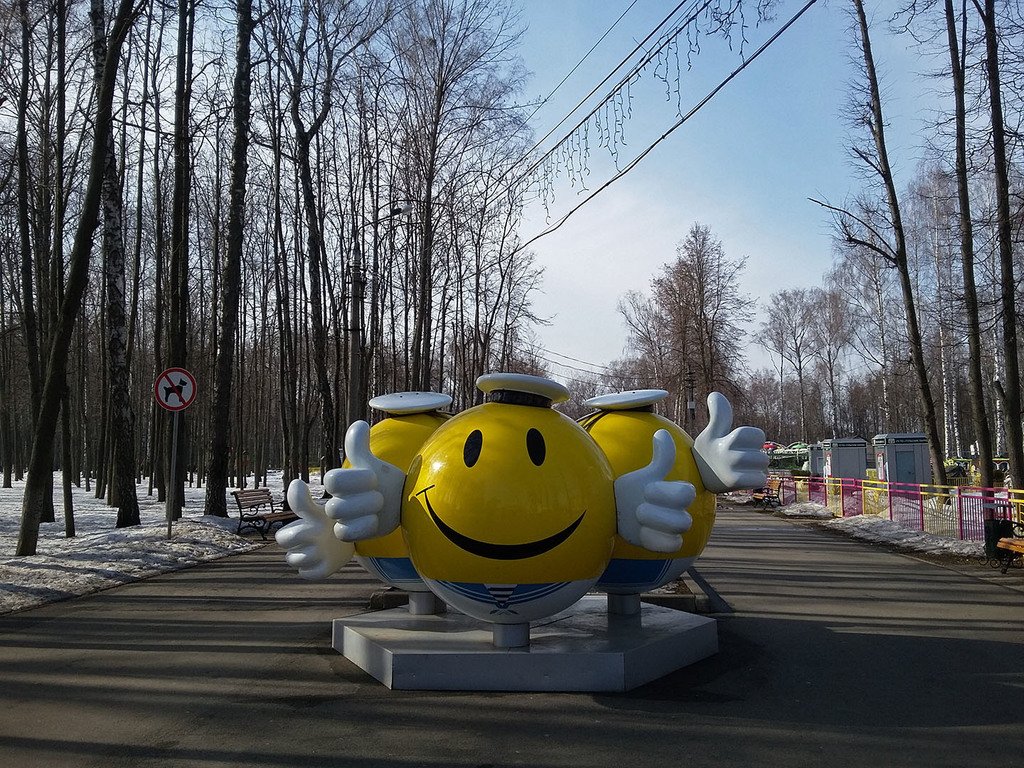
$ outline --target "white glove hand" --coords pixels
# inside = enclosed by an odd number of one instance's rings
[[[743,489],[761,488],[765,485],[769,458],[763,450],[765,436],[763,430],[749,426],[741,426],[730,432],[732,421],[732,408],[725,396],[716,391],[708,395],[709,423],[694,441],[692,452],[706,490],[715,493]]]
[[[277,543],[288,551],[285,558],[288,565],[297,569],[300,577],[312,580],[323,579],[337,571],[350,560],[354,552],[354,546],[347,542],[339,541],[333,533],[333,523],[324,512],[324,508],[314,501],[305,482],[297,479],[291,482],[287,491],[289,507],[300,519],[279,529],[275,535]]]
[[[652,459],[649,465],[623,475],[615,480],[614,487],[617,511],[618,534],[630,543],[657,552],[676,552],[682,545],[682,534],[690,528],[693,520],[686,510],[695,499],[696,491],[692,484],[681,481],[669,481],[663,480],[674,464],[676,455],[675,443],[669,433],[662,429],[654,433]]]
[[[369,447],[370,426],[364,421],[357,421],[350,426],[345,436],[345,453],[352,467],[330,470],[324,477],[325,488],[333,497],[326,504],[326,514],[335,521],[334,534],[343,541],[359,541],[385,535],[399,526],[405,474],[401,469],[376,457]]]

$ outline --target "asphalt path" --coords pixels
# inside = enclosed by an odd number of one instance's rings
[[[323,583],[302,582],[287,568],[277,546],[0,619],[0,766],[381,766],[695,766],[962,766],[1024,765],[1024,573],[931,563],[824,532],[816,527],[742,509],[723,509],[697,570],[717,608],[720,654],[626,694],[437,693],[389,691],[331,649],[329,619],[364,610],[377,583],[355,566]]]

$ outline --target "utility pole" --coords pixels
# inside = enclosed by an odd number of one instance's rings
[[[350,274],[350,292],[349,315],[347,331],[349,335],[348,359],[349,381],[346,411],[346,428],[356,421],[367,419],[367,398],[364,370],[370,366],[364,364],[366,352],[366,341],[363,334],[363,320],[366,280],[360,243],[362,227],[353,226],[352,231],[353,244]],[[401,204],[392,204],[387,215],[382,217],[375,215],[372,221],[374,252],[376,254],[377,226],[382,222],[412,210],[412,201],[406,201]],[[371,273],[375,280],[379,277],[373,273],[376,268],[375,260]]]
[[[692,437],[695,429],[696,402],[695,397],[695,377],[691,367],[688,365],[685,380],[687,388],[687,421],[686,430]]]
[[[365,288],[365,276],[362,269],[361,256],[357,233],[353,249],[353,261],[350,270],[350,296],[348,329],[349,337],[349,382],[346,415],[346,428],[356,421],[366,418],[366,397],[363,391],[363,344],[362,323]]]

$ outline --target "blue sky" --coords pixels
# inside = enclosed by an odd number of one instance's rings
[[[819,285],[833,259],[828,216],[807,197],[825,198],[839,204],[861,185],[848,162],[848,127],[842,117],[853,72],[845,3],[820,0],[788,32],[636,168],[581,209],[558,230],[531,245],[545,271],[544,289],[535,308],[552,323],[538,331],[541,347],[603,366],[622,355],[627,335],[616,305],[627,289],[644,290],[695,221],[709,226],[729,256],[749,258],[741,286],[765,310],[772,292],[791,287]],[[521,55],[533,75],[526,88],[527,97],[545,97],[632,1],[522,0],[523,22],[528,26]],[[903,41],[883,34],[889,6],[878,3],[875,54],[882,73],[897,173],[905,184],[919,161],[918,138],[929,116],[929,97],[918,74],[929,66]],[[640,0],[532,121],[539,139],[657,25],[677,3]],[[630,160],[677,121],[676,106],[665,101],[663,85],[659,93],[636,90],[624,157]],[[683,113],[741,63],[738,51],[708,39],[689,72],[683,72]],[[804,4],[783,1],[775,21],[748,31],[750,54]],[[545,228],[544,212],[535,205],[529,209],[521,233],[529,238]],[[564,183],[556,188],[555,214],[563,213],[577,203],[576,191]],[[590,181],[597,185],[615,172],[611,163],[595,161]],[[764,352],[752,347],[747,355],[755,367],[769,364]],[[566,375],[573,371],[552,366],[553,373]],[[545,146],[564,135],[569,122]],[[550,361],[565,360],[545,352]]]

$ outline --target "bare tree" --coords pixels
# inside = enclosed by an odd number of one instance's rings
[[[361,5],[351,0],[335,4],[300,3],[296,8],[281,6],[282,13],[273,19],[269,29],[275,52],[280,59],[288,95],[288,110],[295,143],[294,161],[300,187],[305,229],[305,256],[308,280],[313,359],[321,406],[321,447],[319,459],[324,470],[339,463],[337,409],[329,369],[330,356],[323,284],[325,277],[323,224],[320,197],[315,189],[313,148],[318,135],[336,104],[341,76],[353,53],[366,44],[387,20],[388,15],[379,13],[374,4]]]
[[[434,308],[434,274],[438,261],[436,251],[437,230],[444,211],[437,201],[445,199],[446,183],[451,182],[467,140],[475,136],[475,127],[482,121],[493,119],[493,110],[500,104],[511,85],[497,73],[509,65],[520,33],[510,7],[495,0],[426,0],[405,5],[388,35],[397,54],[395,64],[401,78],[404,100],[404,140],[411,154],[412,195],[418,200],[420,235],[416,265],[414,317],[411,341],[411,369],[413,385],[423,390],[431,387]]]
[[[168,366],[184,368],[188,363],[190,198],[192,183],[192,162],[191,109],[193,82],[193,43],[195,23],[195,3],[191,0],[177,0],[178,19],[174,105],[173,156],[174,177],[172,198],[169,272],[169,322],[166,330]],[[175,429],[168,434],[167,454],[169,465],[175,467],[174,477],[167,473],[167,501],[172,519],[180,518],[184,496],[184,481],[189,444],[176,433],[187,431],[188,423],[183,413],[175,416]]]
[[[685,360],[691,362],[697,376],[697,387],[704,392],[720,389],[737,393],[737,376],[743,365],[742,351],[746,324],[753,318],[752,301],[739,290],[739,278],[745,268],[746,257],[729,258],[720,242],[706,225],[695,223],[676,248],[676,259],[665,266],[661,276],[655,278],[652,284],[654,299],[669,320],[669,334],[679,360],[676,375],[681,377],[686,367],[681,363]]]
[[[811,290],[812,310],[812,332],[814,336],[814,354],[820,363],[824,373],[828,389],[829,403],[829,424],[833,438],[839,437],[840,423],[840,381],[841,357],[851,342],[852,324],[849,309],[840,292],[833,288],[817,288]]]
[[[113,130],[106,136],[106,152],[101,197],[103,228],[102,244],[103,248],[106,303],[107,344],[110,386],[108,407],[113,458],[114,502],[117,507],[117,528],[139,525],[140,519],[135,482],[134,416],[130,398],[127,353],[128,349],[125,287],[126,269],[122,222],[122,200]],[[97,59],[102,52],[96,51]]]
[[[150,15],[136,38],[125,38],[116,65],[117,130],[89,153],[96,131],[88,40],[80,5],[55,0],[55,17],[29,3],[30,60],[23,57],[17,4],[4,11],[5,33],[0,50],[0,119],[9,132],[0,134],[0,450],[9,483],[31,463],[32,418],[47,413],[10,382],[34,358],[52,356],[52,338],[65,339],[65,426],[49,433],[66,476],[65,492],[82,476],[87,490],[123,502],[120,439],[131,445],[162,499],[172,487],[173,512],[180,509],[185,482],[201,484],[206,465],[209,499],[222,499],[229,470],[240,482],[250,468],[265,482],[267,466],[284,465],[286,477],[309,474],[310,457],[336,458],[336,451],[321,448],[321,433],[336,432],[339,406],[360,397],[347,352],[364,352],[375,388],[412,384],[412,360],[419,359],[417,375],[471,403],[475,375],[488,368],[543,369],[530,328],[541,321],[530,309],[541,271],[517,238],[521,201],[504,178],[530,145],[515,97],[522,73],[512,44],[517,32],[508,0],[421,0],[393,5],[406,17],[353,53],[352,48],[387,17],[385,2],[366,0],[306,6],[310,36],[296,46],[303,15],[302,3],[267,6],[261,30],[286,17],[276,39],[264,36],[263,66],[254,67],[250,129],[248,164],[243,248],[233,218],[228,172],[232,134],[228,107],[232,72],[219,43],[229,33],[216,8],[192,2],[142,3]],[[202,396],[189,412],[189,427],[179,435],[178,477],[164,479],[169,433],[152,404],[153,373],[185,361],[200,381]],[[418,64],[442,60],[444,96],[431,195],[423,195],[425,144],[412,104],[432,105],[435,93],[416,77]],[[363,236],[369,296],[369,342],[356,350],[345,318],[359,306],[351,300],[353,231]],[[81,268],[91,208],[88,164],[102,153],[107,173],[102,209],[106,258]],[[30,245],[23,250],[19,218],[17,117],[26,102],[25,123]],[[428,18],[445,50],[438,57],[420,28],[415,42],[401,30]],[[29,354],[24,325],[27,295],[40,350]],[[74,247],[63,253],[62,222],[78,221]],[[152,414],[129,429],[117,425],[115,412],[137,414]],[[337,36],[317,28],[316,14],[335,15]],[[23,58],[29,63],[29,97],[19,99]],[[411,213],[383,222],[391,203],[404,203]],[[58,32],[66,15],[69,37],[63,54]],[[58,314],[64,292],[78,314]],[[295,94],[300,104],[299,132],[291,112]],[[346,38],[344,22],[366,21]],[[328,47],[335,57],[333,70],[324,66]],[[59,267],[70,256],[66,287]],[[315,124],[323,103],[329,104],[323,124]],[[30,485],[27,503],[34,508],[39,499]],[[433,201],[425,230],[423,202]],[[333,413],[320,408],[329,390]],[[427,276],[428,298],[420,296],[422,276]],[[418,63],[412,47],[427,50]]]
[[[757,339],[760,344],[790,365],[797,377],[800,409],[800,438],[807,442],[807,413],[805,373],[811,359],[819,353],[823,335],[815,330],[818,306],[813,292],[806,289],[797,288],[782,290],[771,295]]]
[[[250,49],[253,25],[251,0],[238,0],[236,5],[237,41],[232,109],[234,134],[231,158],[231,179],[228,218],[227,252],[223,270],[219,303],[221,308],[213,400],[211,407],[210,447],[205,506],[207,515],[227,517],[226,496],[230,431],[229,424],[232,400],[232,384],[241,287],[241,265],[244,243],[245,203],[248,166],[249,136],[251,111],[250,96],[250,80],[251,72]]]
[[[12,364],[12,348],[11,339],[15,334],[15,324],[8,313],[7,292],[4,275],[0,272],[0,473],[2,473],[2,488],[11,488],[14,463],[14,441],[12,431],[12,420],[11,393],[9,381]]]
[[[634,379],[636,385],[669,389],[673,402],[685,402],[689,393],[688,371],[693,371],[693,384],[700,393],[723,389],[735,396],[742,393],[739,384],[743,363],[741,351],[747,323],[752,319],[751,300],[739,290],[739,279],[745,264],[745,258],[734,259],[727,256],[721,243],[706,225],[695,223],[682,241],[677,244],[675,259],[665,264],[652,280],[650,298],[638,293],[628,293],[618,306],[630,332],[628,343],[630,358],[620,362],[625,369],[623,376]]]
[[[968,379],[973,427],[979,454],[982,487],[990,487],[994,484],[992,435],[985,400],[982,369],[982,342],[975,272],[974,235],[967,156],[966,62],[967,44],[967,25],[966,0],[962,4],[960,11],[960,30],[957,29],[957,19],[952,0],[944,0],[944,7],[954,104],[955,138],[955,175],[956,179],[961,262],[963,279],[963,304],[967,322],[968,358]]]
[[[18,172],[18,225],[21,260],[22,317],[27,355],[27,368],[31,397],[33,423],[37,417],[40,401],[41,384],[40,339],[39,323],[34,295],[36,289],[43,295],[49,286],[35,284],[30,213],[30,183],[28,135],[28,118],[33,59],[31,43],[31,33],[32,21],[27,0],[20,0],[18,8],[21,34],[21,74],[18,95],[17,125],[16,132]]]
[[[944,458],[937,423],[936,411],[928,375],[908,259],[906,236],[893,172],[888,155],[880,89],[871,42],[870,29],[862,0],[853,0],[860,53],[863,65],[864,83],[860,94],[868,101],[858,113],[858,119],[870,132],[872,148],[853,147],[853,152],[882,188],[884,202],[880,208],[869,202],[856,213],[826,205],[835,215],[835,221],[840,240],[847,246],[865,248],[875,253],[896,269],[903,299],[910,352],[922,406],[923,423],[935,477],[940,484],[945,484]],[[883,230],[888,230],[891,243]]]
[[[998,387],[1005,409],[1007,445],[1010,473],[1015,483],[1020,483],[1024,475],[1024,428],[1022,420],[1018,349],[1015,268],[1013,249],[1013,219],[1010,202],[1009,164],[1006,147],[1006,128],[1003,108],[999,56],[1000,37],[994,0],[984,0],[984,8],[975,0],[975,6],[983,21],[986,52],[986,76],[988,88],[991,125],[992,151],[996,209],[996,237],[1000,270],[1000,303],[1002,310],[1002,327],[1005,385]]]
[[[65,294],[51,341],[37,424],[33,440],[23,503],[21,525],[16,555],[35,555],[41,513],[49,501],[48,488],[52,492],[53,436],[65,385],[68,348],[87,283],[93,233],[97,225],[105,170],[108,138],[112,132],[112,105],[121,47],[138,12],[134,0],[120,0],[108,37],[105,28],[102,0],[93,0],[90,16],[92,21],[95,64],[95,117],[93,125],[93,143],[87,186],[82,201],[82,208],[72,250]]]
[[[877,381],[880,397],[881,424],[893,425],[897,417],[896,398],[893,379],[898,368],[897,361],[905,358],[905,340],[900,332],[899,323],[890,318],[890,307],[899,300],[892,284],[892,272],[887,263],[868,249],[842,247],[837,254],[837,259],[831,271],[826,275],[825,284],[841,294],[850,312],[851,326],[850,345],[865,365],[877,371]],[[886,426],[886,430],[893,430],[893,426]]]

